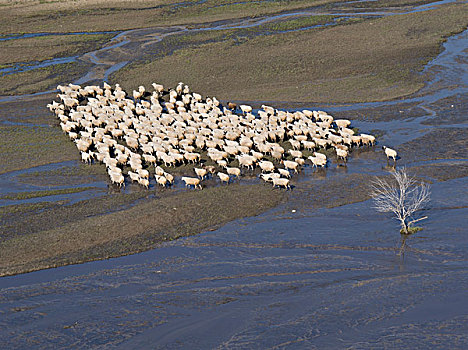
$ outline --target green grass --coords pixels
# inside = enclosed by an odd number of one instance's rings
[[[28,199],[48,196],[68,194],[77,193],[93,189],[96,189],[96,187],[80,187],[78,188],[71,188],[51,190],[36,191],[22,192],[0,196],[0,200],[23,200]]]

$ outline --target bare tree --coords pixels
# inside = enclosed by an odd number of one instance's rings
[[[414,217],[415,212],[422,208],[429,201],[430,195],[429,185],[418,181],[413,177],[408,176],[404,167],[402,169],[392,172],[393,177],[392,181],[388,181],[377,178],[373,181],[371,194],[374,199],[374,208],[380,212],[392,212],[400,222],[401,226],[401,232],[407,234],[414,223],[427,218],[427,217],[416,219]]]

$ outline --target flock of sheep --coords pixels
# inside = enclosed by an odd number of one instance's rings
[[[82,87],[78,85],[58,86],[60,102],[53,101],[48,107],[60,120],[60,126],[76,144],[83,161],[89,163],[95,160],[105,164],[112,184],[125,185],[125,176],[145,187],[149,187],[151,173],[155,176],[156,183],[162,186],[169,186],[174,183],[174,176],[166,170],[189,162],[195,164],[193,176],[180,177],[188,187],[202,188],[202,181],[210,176],[217,176],[222,183],[229,183],[232,177],[240,177],[243,169],[261,168],[260,177],[274,186],[290,188],[289,178],[292,172],[297,173],[308,159],[314,167],[326,167],[328,158],[319,150],[332,149],[340,160],[346,163],[351,147],[375,144],[375,136],[365,134],[356,135],[350,127],[350,121],[345,119],[335,119],[325,112],[306,110],[291,113],[263,105],[255,116],[250,105],[239,105],[241,113],[237,113],[237,106],[231,102],[224,108],[215,97],[205,99],[199,94],[190,91],[188,86],[180,83],[173,89],[165,90],[163,85],[152,83],[153,91],[148,91],[142,86],[129,98],[124,90],[117,84],[113,87],[105,83],[103,87],[91,86]]]

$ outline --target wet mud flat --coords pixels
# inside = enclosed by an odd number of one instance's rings
[[[466,178],[434,184],[432,206],[425,212],[431,219],[425,223],[425,230],[408,240],[405,256],[401,258],[395,256],[399,246],[394,223],[386,217],[369,210],[369,201],[329,209],[290,211],[280,215],[274,210],[255,217],[236,220],[214,231],[166,243],[157,249],[131,256],[3,278],[0,305],[2,317],[2,342],[6,347],[39,347],[48,345],[61,346],[136,348],[276,348],[340,348],[353,346],[366,349],[382,345],[391,348],[410,346],[414,348],[462,348],[467,344],[464,288],[467,284],[466,237],[461,230],[461,223],[467,214],[466,196],[459,196],[460,189],[466,191]]]
[[[371,132],[379,136],[377,147],[354,150],[346,166],[333,158],[327,169],[317,171],[308,165],[293,180],[293,191],[274,190],[253,177],[224,187],[213,181],[202,191],[185,190],[181,185],[165,190],[152,186],[148,192],[132,184],[122,191],[108,186],[104,170],[97,165],[80,165],[74,145],[58,130],[57,123],[42,106],[51,96],[25,96],[20,99],[0,102],[1,151],[0,164],[0,270],[3,276],[55,266],[56,268],[0,278],[0,344],[5,348],[83,347],[88,348],[348,348],[465,348],[468,344],[466,324],[467,251],[466,221],[468,204],[466,138],[467,89],[461,47],[467,32],[449,38],[432,64],[428,65],[433,77],[419,93],[390,101],[351,103],[343,100],[338,103],[285,102],[278,107],[323,109],[338,117],[349,117],[360,132]],[[421,232],[409,237],[403,258],[396,255],[400,247],[397,222],[372,210],[368,192],[369,181],[375,176],[385,176],[394,168],[379,148],[385,144],[400,151],[397,166],[406,166],[409,172],[432,184],[432,202],[423,214],[428,216]]]

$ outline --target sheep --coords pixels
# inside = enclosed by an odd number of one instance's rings
[[[198,188],[202,189],[202,187],[200,183],[200,179],[191,177],[184,177],[180,178],[185,182],[185,187],[194,186],[194,188]]]
[[[272,182],[273,178],[280,178],[280,174],[276,173],[263,173],[259,175],[261,179],[265,181],[266,182]]]
[[[156,166],[155,169],[155,174],[161,176],[163,176],[165,172],[164,169],[163,170],[160,166]]]
[[[297,157],[293,160],[300,166],[303,166],[305,164],[305,160],[301,157]]]
[[[90,153],[86,152],[80,152],[81,154],[81,158],[83,162],[87,163],[91,163],[91,158]]]
[[[290,155],[295,158],[301,158],[303,155],[301,151],[297,150],[291,150],[293,149],[289,150]]]
[[[97,86],[87,86],[82,88],[77,85],[58,86],[60,103],[53,102],[46,107],[59,119],[60,126],[76,144],[83,161],[88,162],[95,159],[106,164],[111,181],[121,185],[125,183],[120,167],[130,166],[129,177],[147,188],[145,178],[149,184],[149,171],[144,169],[142,160],[154,166],[154,174],[166,178],[168,184],[173,176],[165,172],[156,162],[162,162],[167,166],[175,166],[184,163],[200,163],[204,153],[225,170],[227,175],[240,176],[240,168],[227,167],[233,156],[239,161],[239,167],[253,168],[258,162],[263,172],[275,172],[275,162],[282,162],[287,169],[280,169],[278,174],[261,176],[264,180],[281,177],[289,178],[291,170],[298,171],[298,167],[304,164],[302,148],[312,152],[318,147],[334,146],[338,157],[345,160],[352,146],[375,144],[375,137],[367,134],[355,135],[348,119],[335,119],[325,112],[306,110],[293,112],[279,111],[272,107],[263,105],[257,117],[252,113],[253,109],[250,105],[240,105],[242,115],[238,115],[220,105],[215,97],[203,99],[201,95],[191,92],[187,86],[180,82],[174,89],[164,90],[164,86],[152,83],[154,90],[148,100],[144,99],[146,91],[142,85],[133,93],[134,101],[116,84],[114,90],[107,82],[102,89]],[[314,166],[326,166],[326,156],[315,152],[313,157],[308,158]],[[284,163],[285,151],[283,146],[285,141],[290,143],[292,148],[288,152],[294,160]],[[207,166],[202,178],[215,172],[215,166]],[[270,154],[274,162],[262,160]],[[160,98],[167,93],[170,99],[164,101]],[[227,103],[229,108],[235,109],[237,105]],[[116,141],[121,138],[125,141],[125,146]],[[396,161],[396,154],[392,158]]]
[[[272,178],[273,186],[276,187],[283,187],[287,189],[291,189],[290,184],[290,180],[285,178],[274,178],[276,177]]]
[[[287,141],[291,144],[291,145],[293,149],[298,150],[300,150],[301,146],[301,145],[300,141],[293,139],[291,139]]]
[[[174,183],[174,176],[171,174],[166,172],[165,171],[163,175],[167,180],[168,184],[171,185]]]
[[[229,184],[230,177],[228,176],[230,175],[220,172],[218,172],[217,175],[220,179],[222,184],[224,182],[228,184]]]
[[[149,188],[149,180],[146,178],[139,177],[138,179],[138,183],[143,186],[147,189]]]
[[[326,157],[325,159],[320,157],[313,156],[309,156],[308,158],[312,163],[314,167],[325,167],[327,162]]]
[[[341,148],[336,148],[337,157],[343,159],[343,160],[346,164],[347,161],[348,153],[346,150],[339,149]]]
[[[398,153],[394,150],[385,146],[382,146],[382,148],[386,154],[387,160],[391,158],[396,162],[397,154]]]
[[[149,171],[144,169],[141,169],[141,168],[137,170],[138,175],[142,178],[148,179],[149,177]]]
[[[196,174],[199,178],[203,180],[207,175],[207,170],[202,168],[194,168],[194,170]]]
[[[125,186],[125,180],[123,175],[121,174],[114,173],[110,173],[109,175],[112,183],[118,184],[119,186],[120,187]]]
[[[155,164],[156,162],[156,157],[150,154],[145,154],[147,153],[143,154],[143,157],[145,161],[146,162],[150,164]]]
[[[238,178],[240,177],[241,173],[241,169],[234,167],[228,167],[226,166],[225,168],[228,175],[232,175]]]
[[[314,152],[313,155],[315,157],[326,160],[327,158],[325,154],[317,152]]]
[[[199,162],[201,157],[200,154],[191,152],[187,152],[182,156],[188,161],[195,164],[197,162]]]
[[[165,187],[166,187],[166,186],[168,182],[168,181],[165,176],[157,175],[155,175],[155,177],[157,184],[162,186]]]
[[[138,182],[139,176],[137,173],[130,171],[128,171],[128,174],[130,178],[133,181],[131,182],[136,182],[134,181]]]
[[[213,174],[214,174],[215,170],[216,172],[216,167],[209,165],[211,166],[205,166],[205,170],[206,169],[208,173]]]
[[[240,156],[239,155],[235,157],[238,159],[240,167],[246,167],[253,170],[253,164],[255,160],[256,159],[252,156],[250,156],[245,154]]]
[[[345,128],[349,126],[352,123],[348,120],[344,119],[338,119],[334,120],[335,124],[340,128],[341,127]]]
[[[367,145],[371,145],[371,146],[375,144],[375,137],[372,135],[365,134],[361,134],[361,140],[363,144]]]
[[[246,113],[251,113],[252,111],[252,107],[248,105],[240,105],[239,107],[244,115],[248,114]]]
[[[272,162],[268,161],[263,161],[259,162],[259,165],[262,170],[262,172],[273,172],[275,168],[274,164]]]
[[[287,169],[295,170],[294,171],[296,174],[298,171],[297,169],[299,165],[297,162],[293,161],[282,160],[284,161],[281,162],[285,167]]]
[[[286,169],[278,168],[278,171],[281,177],[282,176],[288,178],[290,178],[291,177],[290,172]]]

